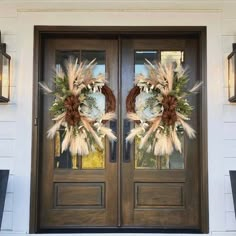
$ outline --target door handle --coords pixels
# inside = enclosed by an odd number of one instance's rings
[[[131,154],[130,155],[131,146],[130,142],[126,142],[126,138],[128,135],[129,134],[131,125],[129,120],[128,119],[124,119],[124,123],[123,126],[124,124],[123,133],[123,162],[130,162],[130,156]]]
[[[115,163],[117,158],[117,151],[116,153],[117,147],[117,142],[113,141],[114,142],[109,142],[109,149],[110,151],[109,160],[111,163]],[[117,121],[110,121],[110,128],[116,135],[117,131]]]

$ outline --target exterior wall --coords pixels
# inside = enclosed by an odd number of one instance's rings
[[[7,50],[12,58],[11,93],[11,102],[0,106],[0,169],[10,169],[10,176],[4,213],[1,235],[26,235],[29,229],[30,174],[31,164],[32,101],[33,71],[33,25],[85,25],[102,26],[106,25],[143,26],[147,25],[154,26],[207,26],[207,84],[208,110],[208,151],[209,173],[209,202],[210,234],[219,236],[230,235],[236,235],[236,220],[235,220],[229,174],[229,169],[236,169],[236,105],[228,103],[227,98],[227,56],[232,50],[232,43],[236,41],[236,17],[234,11],[236,7],[236,2],[221,3],[221,1],[206,1],[202,2],[194,1],[179,1],[174,5],[169,0],[165,6],[163,2],[138,2],[133,10],[133,4],[123,2],[120,6],[111,0],[110,4],[95,4],[94,9],[89,9],[92,5],[84,2],[82,6],[72,2],[70,7],[62,3],[56,5],[51,3],[46,4],[42,3],[33,4],[32,1],[24,4],[0,4],[0,29],[2,33],[2,41],[7,43]]]
[[[225,214],[225,229],[229,231],[236,231],[236,225],[231,187],[230,182],[229,174],[229,170],[236,170],[236,108],[236,104],[230,104],[227,100],[227,56],[232,50],[232,43],[236,43],[236,17],[232,10],[232,5],[229,5],[223,13],[222,26],[222,37],[221,35],[222,43],[222,56],[224,72],[224,89],[223,112],[223,123],[224,130],[223,139],[222,143],[224,148],[223,152],[224,160],[224,182],[225,202],[224,206]],[[233,6],[236,7],[235,3]]]
[[[15,72],[16,50],[16,27],[17,15],[15,10],[11,9],[6,9],[0,8],[0,28],[2,35],[2,42],[7,42],[7,52],[12,58],[11,65],[13,69],[11,75],[11,94],[10,103],[6,105],[0,105],[0,169],[9,169],[10,171],[9,183],[8,185],[5,205],[2,226],[2,231],[8,231],[13,229],[13,205],[15,194],[14,195],[15,175],[15,161],[17,156],[16,143],[16,122],[17,118],[16,116],[17,112],[16,89],[16,76]]]

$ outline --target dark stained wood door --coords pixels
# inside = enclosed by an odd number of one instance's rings
[[[51,96],[45,96],[41,93],[40,102],[41,116],[40,125],[40,138],[41,148],[40,162],[41,166],[40,173],[40,187],[39,191],[40,201],[39,209],[40,215],[39,219],[40,223],[39,228],[44,229],[70,228],[104,226],[117,226],[117,163],[110,160],[111,152],[113,152],[113,158],[116,155],[115,150],[111,150],[108,141],[104,152],[97,151],[91,155],[80,158],[76,156],[71,157],[69,152],[65,152],[61,153],[60,145],[63,131],[58,133],[54,140],[50,140],[46,138],[47,131],[53,124],[48,110],[51,105],[54,98]],[[45,45],[43,62],[44,68],[43,81],[47,83],[50,87],[53,86],[53,69],[63,68],[64,60],[72,56],[80,61],[86,60],[90,61],[96,58],[97,65],[95,73],[105,73],[109,74],[109,85],[117,95],[117,74],[118,66],[117,41],[111,40],[84,40],[52,39],[46,41]]]
[[[183,228],[199,229],[200,225],[199,161],[200,159],[199,155],[200,113],[200,105],[199,94],[191,99],[191,105],[195,108],[190,123],[197,132],[197,139],[191,140],[185,137],[182,141],[184,148],[182,155],[176,152],[170,156],[164,157],[157,157],[148,153],[140,153],[136,147],[135,143],[131,145],[124,143],[124,139],[130,129],[134,125],[126,120],[126,111],[122,109],[123,137],[123,159],[121,169],[121,181],[122,191],[121,195],[122,213],[122,225],[125,227],[144,227],[176,229]],[[126,39],[122,40],[122,97],[126,98],[129,90],[134,86],[133,81],[134,75],[145,71],[144,64],[146,57],[150,62],[159,61],[172,60],[185,65],[189,67],[189,75],[191,79],[189,83],[190,88],[198,79],[198,51],[197,40],[193,39],[170,39],[165,39],[152,40],[144,39],[136,40]],[[122,107],[125,107],[125,99],[122,102]]]
[[[147,154],[141,155],[137,152],[136,145],[125,144],[125,137],[133,125],[126,119],[125,100],[129,90],[133,87],[135,73],[143,72],[145,59],[161,61],[171,58],[178,63],[182,63],[189,66],[190,87],[198,80],[199,68],[198,40],[193,38],[165,39],[128,39],[122,38],[118,40],[94,39],[47,39],[44,46],[43,63],[43,80],[52,86],[52,67],[60,67],[64,59],[71,55],[82,60],[91,60],[96,57],[101,71],[108,74],[109,85],[113,90],[117,98],[117,132],[118,140],[115,151],[106,142],[106,149],[104,153],[98,153],[94,156],[79,158],[70,157],[68,153],[58,154],[57,145],[58,140],[51,141],[46,138],[46,133],[52,123],[48,109],[53,101],[53,97],[40,95],[39,107],[40,111],[39,130],[40,175],[39,184],[39,229],[69,229],[103,227],[118,228],[140,228],[177,229],[200,229],[200,166],[200,110],[200,95],[191,98],[191,103],[195,108],[192,115],[191,124],[197,132],[197,137],[193,141],[186,138],[182,140],[184,147],[183,155],[176,153],[169,157],[157,157]],[[62,138],[59,132],[58,139]]]

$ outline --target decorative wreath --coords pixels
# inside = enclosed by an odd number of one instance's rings
[[[139,138],[139,149],[142,149],[148,152],[152,152],[157,156],[170,155],[175,150],[181,152],[181,146],[180,137],[182,137],[185,131],[189,138],[195,138],[195,131],[186,121],[190,120],[191,113],[193,109],[190,105],[187,99],[187,96],[197,91],[202,83],[200,82],[196,83],[191,90],[187,90],[186,86],[189,79],[186,70],[181,66],[177,66],[173,63],[160,64],[153,64],[146,59],[147,64],[146,65],[148,72],[148,79],[142,74],[136,75],[135,85],[128,94],[126,101],[126,106],[128,118],[136,124],[127,137],[126,141],[133,142],[135,138]]]
[[[53,117],[52,119],[56,123],[48,130],[47,137],[53,139],[57,131],[63,127],[65,131],[62,143],[62,152],[69,149],[72,155],[76,155],[77,154],[81,156],[86,155],[95,150],[95,146],[97,146],[101,149],[104,149],[103,140],[106,135],[110,141],[114,141],[116,138],[111,129],[105,126],[106,122],[115,118],[116,101],[112,90],[106,85],[106,81],[104,75],[100,73],[95,79],[93,76],[93,70],[96,65],[95,63],[95,59],[89,63],[83,62],[79,64],[77,59],[75,60],[71,58],[65,63],[65,73],[61,69],[57,71],[54,80],[55,86],[54,90],[50,89],[45,83],[40,83],[40,85],[47,94],[52,94],[55,98],[52,105],[49,109]]]

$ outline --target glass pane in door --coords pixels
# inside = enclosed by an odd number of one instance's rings
[[[139,144],[140,140],[136,137],[135,144],[135,169],[158,169],[162,170],[169,169],[184,169],[184,157],[183,153],[178,153],[180,152],[175,151],[169,156],[155,156],[152,149],[149,153],[145,150],[139,149]],[[147,70],[145,63],[147,63],[145,59],[146,59],[152,63],[156,63],[161,60],[164,63],[168,61],[171,62],[175,62],[177,66],[183,63],[183,55],[184,57],[183,51],[166,51],[150,50],[148,51],[135,51],[135,75],[139,74],[143,74],[146,78],[148,77]],[[141,92],[136,98],[136,107],[140,106],[139,107],[139,111],[141,108],[143,116],[147,119],[152,118],[152,112],[149,108],[145,108],[145,101],[154,95],[150,92],[149,93]],[[184,145],[184,138],[181,138],[182,148]]]
[[[94,151],[89,154],[85,156],[80,157],[77,155],[72,156],[68,150],[61,153],[61,147],[64,136],[64,128],[62,127],[60,131],[58,131],[56,136],[54,140],[55,168],[67,168],[75,170],[80,169],[103,169],[105,166],[105,151],[99,149],[95,144]],[[105,51],[89,51],[85,50],[81,51],[56,51],[56,70],[61,70],[66,71],[65,63],[69,58],[78,59],[78,63],[83,62],[89,62],[96,58],[96,65],[93,71],[93,76],[96,77],[100,74],[105,74],[106,70],[105,59]],[[98,112],[101,111],[105,112],[105,98],[103,94],[94,92],[96,93],[90,93],[89,97],[95,99],[97,108],[93,108],[92,115],[96,117],[100,115]],[[105,139],[104,141],[104,147],[105,145]]]
[[[94,75],[95,77],[99,75],[100,74],[105,74],[106,72],[106,67],[105,63],[106,63],[105,51],[90,51],[86,50],[81,52],[81,61],[85,61],[89,62],[95,59],[96,65],[96,67],[94,69]]]
[[[151,50],[147,51],[147,50],[138,51],[139,50],[135,51],[135,75],[139,74],[143,74],[146,78],[147,76],[147,69],[145,65],[145,63],[147,63],[145,59],[146,59],[152,63],[158,59],[159,53],[159,52],[155,50]]]
[[[170,156],[161,157],[161,165],[162,169],[184,169],[184,153],[180,153],[179,152],[175,150]],[[161,63],[166,63],[170,62],[175,63],[175,65],[176,67],[181,66],[184,62],[184,51],[162,51],[160,52],[161,58]],[[180,139],[183,151],[184,152],[184,137],[180,137]]]
[[[135,75],[142,74],[147,78],[148,77],[148,73],[147,69],[145,65],[147,63],[146,59],[152,63],[158,59],[159,52],[155,50],[138,50],[140,51],[135,51]],[[138,148],[140,140],[136,138],[135,141],[135,168],[145,168],[143,169],[149,168],[156,169],[157,167],[157,160],[155,156],[151,153],[141,150]],[[138,95],[136,100],[136,102],[138,98],[139,100],[136,104],[136,106],[142,106],[141,100],[142,102],[143,98],[139,99],[140,96]]]
[[[181,65],[182,63],[183,65],[184,59],[184,51],[161,51],[161,62],[164,63],[168,62],[172,62],[176,63],[177,66]]]

